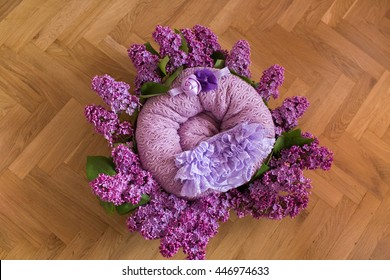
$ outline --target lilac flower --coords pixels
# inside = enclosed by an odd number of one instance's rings
[[[191,29],[181,29],[181,31],[185,39],[186,39],[189,50],[188,56],[187,57],[186,66],[189,67],[197,67],[201,66],[206,67],[213,67],[214,63],[212,58],[205,52],[206,48],[205,43],[197,39],[195,32]]]
[[[168,55],[170,59],[166,69],[168,73],[172,73],[180,66],[185,64],[187,57],[186,53],[180,49],[182,43],[182,39],[180,35],[174,32],[171,28],[158,25],[153,33],[153,37],[160,46],[160,57],[164,57]]]
[[[267,101],[269,100],[271,96],[275,99],[279,97],[279,92],[278,87],[281,86],[284,80],[284,69],[283,67],[276,64],[269,68],[264,71],[259,83],[257,90],[263,99]]]
[[[112,147],[113,143],[114,143],[133,136],[133,130],[128,122],[119,123],[120,122],[116,113],[107,110],[101,106],[90,105],[85,107],[85,115],[88,121],[93,124],[97,133],[102,134]]]
[[[116,113],[122,112],[126,112],[128,115],[132,115],[136,109],[138,109],[140,105],[138,97],[130,94],[129,92],[130,86],[123,82],[118,82],[108,75],[102,76],[95,76],[92,81],[92,89],[97,92],[99,96],[101,96],[107,105],[111,106],[111,110]]]
[[[271,170],[265,173],[261,180],[257,180],[249,186],[250,198],[254,201],[253,204],[252,216],[256,218],[266,217],[272,219],[282,219],[288,215],[294,217],[307,207],[308,203],[308,197],[312,188],[310,179],[304,177],[302,170],[296,167],[291,167],[284,165]]]
[[[93,193],[99,197],[102,201],[106,202],[110,202],[116,205],[120,205],[124,203],[122,196],[123,191],[127,188],[127,177],[120,174],[116,174],[115,176],[111,176],[101,173],[97,178],[90,182],[90,185]]]
[[[147,51],[145,45],[133,44],[128,51],[128,54],[132,61],[137,71],[137,74],[135,83],[136,87],[135,91],[138,93],[143,83],[148,82],[154,82],[161,83],[161,78],[158,73],[157,68],[158,70],[159,57]]]
[[[283,149],[280,153],[280,157],[274,157],[270,162],[270,167],[276,167],[284,165],[288,165],[294,167],[302,169],[314,170],[320,168],[324,170],[330,170],[333,160],[333,152],[328,149],[328,148],[320,146],[318,139],[309,133],[303,133],[302,136],[308,138],[315,139],[312,143],[303,145],[302,147],[297,146],[293,146],[287,149]]]
[[[137,212],[128,218],[127,223],[128,229],[131,231],[137,231],[146,239],[157,239],[166,236],[168,229],[178,218],[182,212],[187,206],[187,201],[172,194],[167,193],[162,190],[158,190],[151,194],[151,201],[142,207],[138,208]]]
[[[230,205],[239,217],[250,215],[257,219],[262,218],[277,219],[281,219],[287,216],[294,217],[307,207],[308,199],[311,187],[310,180],[304,177],[301,169],[284,165],[273,169],[264,174],[262,178],[256,180],[250,184],[249,188],[239,189],[234,189],[225,194]]]
[[[184,253],[188,255],[188,259],[205,259],[205,250],[209,240],[211,238],[217,233],[220,221],[227,221],[229,214],[229,207],[227,203],[217,194],[214,193],[193,202],[189,202],[187,207],[178,218],[175,224],[169,227],[165,236],[161,240],[160,251],[165,257],[170,257],[177,252],[180,247],[182,247]]]
[[[282,132],[286,132],[298,125],[298,118],[302,117],[304,113],[309,106],[309,103],[306,97],[300,96],[295,96],[290,98],[286,98],[281,106],[271,111],[275,125],[275,129],[276,135],[281,135]]]
[[[242,76],[245,76],[249,78],[251,77],[251,75],[249,67],[251,62],[250,59],[250,48],[249,43],[245,40],[239,40],[233,47],[226,59],[226,64],[229,69],[234,71],[238,74]]]
[[[124,202],[129,202],[133,204],[137,204],[140,200],[143,194],[150,194],[158,187],[156,182],[152,177],[150,173],[142,168],[138,155],[133,152],[128,146],[123,144],[120,144],[112,150],[112,156],[114,164],[115,164],[117,173],[120,174],[127,179],[127,185],[126,189],[122,190],[122,198]]]
[[[129,147],[123,144],[121,144],[112,149],[111,155],[116,168],[116,172],[126,175],[128,175],[134,172],[135,169],[139,168],[140,164],[139,156],[132,151]]]
[[[221,50],[221,46],[219,45],[217,36],[208,28],[200,25],[196,25],[191,29],[182,29],[180,30],[187,42],[189,50],[188,56],[186,64],[187,67],[200,67],[198,66],[207,67],[214,67],[214,60],[210,57],[213,53],[213,52]]]
[[[135,214],[129,217],[127,223],[130,231],[138,231],[146,239],[154,239],[161,238],[160,247],[161,254],[166,257],[171,257],[178,252],[179,248],[183,248],[183,252],[188,255],[188,259],[204,259],[205,255],[205,249],[210,238],[216,234],[219,226],[218,222],[227,220],[229,216],[229,205],[226,200],[220,199],[219,194],[212,194],[195,201],[188,201],[167,193],[162,190],[158,190],[153,193],[151,202],[144,206],[139,208]]]
[[[206,55],[210,56],[213,52],[221,49],[221,47],[219,43],[218,44],[218,39],[217,35],[208,28],[204,26],[200,25],[195,25],[192,29],[198,41],[203,42],[204,46],[204,51]]]

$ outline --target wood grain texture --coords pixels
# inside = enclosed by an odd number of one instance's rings
[[[107,155],[109,150],[103,138],[96,134],[83,117],[83,106],[102,102],[90,89],[90,78],[105,73],[134,85],[135,71],[127,55],[129,44],[150,41],[155,25],[160,24],[180,28],[200,24],[212,27],[225,48],[231,48],[238,39],[247,39],[251,45],[253,79],[258,80],[263,70],[276,62],[286,67],[286,77],[280,96],[304,95],[310,99],[311,106],[301,121],[301,129],[315,133],[322,143],[335,151],[335,162],[331,171],[306,173],[313,181],[314,188],[308,208],[298,218],[279,221],[239,219],[234,215],[220,227],[219,233],[208,245],[208,259],[390,259],[390,0],[328,0],[244,1],[234,0],[206,1],[84,0],[26,0],[0,2],[0,259],[163,259],[158,251],[159,241],[144,241],[140,235],[129,233],[126,228],[126,217],[106,214],[89,190],[84,172],[86,155]],[[279,105],[282,100],[273,100],[270,107]],[[185,256],[180,252],[174,259],[181,259]]]

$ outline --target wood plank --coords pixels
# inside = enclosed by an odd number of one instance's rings
[[[332,27],[336,27],[338,23],[342,21],[342,20],[349,11],[355,5],[358,0],[335,0],[331,6],[324,15],[321,20],[327,25]]]
[[[386,130],[389,125],[390,121],[390,116],[388,108],[390,108],[390,72],[386,71],[371,90],[368,96],[364,102],[360,107],[358,111],[346,129],[346,131],[353,135],[356,139],[360,139],[366,131],[369,126],[372,131],[377,131],[380,137]],[[374,121],[374,124],[371,122]]]
[[[331,140],[338,140],[344,133],[351,122],[370,93],[372,88],[376,84],[376,80],[369,75],[364,73],[358,81],[350,92],[348,98],[344,99],[344,101],[325,128],[323,135]]]
[[[368,192],[361,202],[358,207],[334,245],[326,257],[328,259],[344,259],[349,258],[349,256],[357,242],[363,233],[367,225],[375,213],[380,204],[380,202],[375,196]]]
[[[77,0],[73,0],[68,2],[46,25],[44,25],[34,37],[32,41],[37,47],[44,51],[65,31],[76,21],[79,21],[88,8],[92,5],[92,1],[88,0],[81,1]]]
[[[23,22],[23,23],[18,25],[18,29],[10,35],[4,43],[4,45],[17,52],[23,48],[27,44],[36,36],[40,29],[48,23],[55,14],[59,12],[65,4],[65,2],[61,0],[46,0],[43,4],[41,0],[40,5],[36,5],[39,7],[35,12],[28,15]]]
[[[49,151],[53,149],[52,153],[55,154],[56,151],[60,151],[62,148],[55,144],[68,134],[74,132],[74,126],[78,126],[78,120],[83,120],[83,116],[79,114],[74,114],[74,110],[77,109],[82,112],[81,105],[72,98],[52,120],[23,151],[10,166],[10,170],[14,172],[18,177],[23,178],[30,172],[32,168],[45,158]],[[63,134],[56,133],[59,128],[63,128]],[[52,143],[49,147],[45,143]],[[47,148],[42,149],[43,145]],[[68,124],[73,125],[73,127]]]

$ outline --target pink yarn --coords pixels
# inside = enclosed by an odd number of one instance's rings
[[[136,137],[139,156],[143,167],[150,172],[160,185],[168,192],[180,196],[182,184],[174,178],[178,169],[175,165],[175,155],[184,151],[192,149],[202,141],[206,140],[218,133],[230,129],[243,122],[258,123],[265,127],[267,138],[275,138],[275,130],[271,114],[259,95],[254,88],[236,76],[229,74],[218,79],[218,89],[201,93],[195,96],[188,96],[183,93],[176,96],[162,95],[148,99],[140,113],[137,124]],[[184,70],[172,85],[172,88],[180,86],[183,80],[200,68],[189,68]],[[219,71],[218,69],[208,68],[212,71]],[[260,167],[261,161],[257,165]]]

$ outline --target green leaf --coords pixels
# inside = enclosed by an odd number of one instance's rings
[[[145,204],[149,202],[150,201],[150,197],[148,195],[144,194],[143,194],[139,203],[135,205],[131,203],[126,203],[115,207],[118,214],[123,215],[124,215],[134,210],[140,206]]]
[[[266,163],[263,163],[261,167],[256,172],[252,178],[251,181],[253,181],[259,178],[266,172],[271,169],[270,168]]]
[[[300,129],[294,129],[296,130],[291,130],[287,132],[281,133],[283,134],[279,137],[278,137],[275,143],[273,150],[277,153],[281,151],[283,149],[289,148],[296,145],[296,146],[300,146],[311,143],[315,140],[314,139],[302,137]]]
[[[187,41],[181,31],[177,29],[175,29],[175,33],[178,34],[180,34],[182,40],[181,43],[180,50],[181,50],[188,54],[189,50]]]
[[[159,57],[159,53],[154,49],[150,43],[151,42],[147,42],[143,45],[146,47],[146,50],[155,55],[158,55]]]
[[[114,213],[115,209],[115,205],[113,203],[109,202],[102,201],[99,197],[97,197],[99,201],[99,204],[103,207],[106,212],[106,213],[110,214]]]
[[[214,68],[221,69],[225,67],[225,61],[226,60],[218,59],[215,61]]]
[[[225,54],[224,52],[217,50],[218,51],[214,51],[211,56],[211,57],[214,61],[214,62],[218,60],[219,59],[224,60],[226,59]]]
[[[164,93],[159,93],[155,94],[145,95],[140,95],[140,98],[147,99],[153,97],[162,95]]]
[[[91,181],[98,177],[99,174],[103,173],[112,176],[116,174],[115,167],[114,163],[113,163],[112,159],[102,156],[88,156],[87,158],[86,171],[87,178],[90,182]]]
[[[170,87],[174,80],[180,75],[183,70],[183,66],[180,66],[180,67],[176,69],[176,71],[169,76],[167,76],[167,77],[164,84],[165,85],[168,87]]]
[[[165,85],[153,82],[147,82],[143,84],[141,88],[141,96],[142,98],[146,98],[154,96],[160,95],[167,92],[169,89],[169,87]]]
[[[234,71],[232,70],[230,70],[231,73],[236,76],[240,78],[255,88],[256,88],[256,82],[252,80],[245,76],[240,75]]]
[[[163,57],[165,58],[160,59],[158,66],[162,73],[165,75],[167,74],[166,72],[166,68],[167,64],[169,61],[169,57],[167,56]]]

